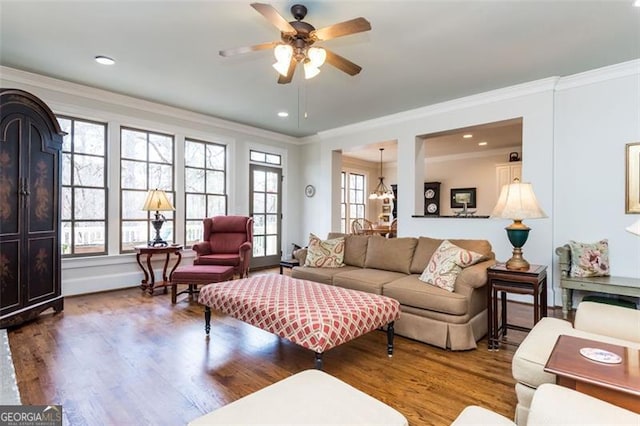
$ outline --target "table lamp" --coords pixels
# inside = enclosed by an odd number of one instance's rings
[[[629,232],[636,235],[640,236],[640,220],[637,221],[625,229]]]
[[[155,211],[155,220],[150,220],[156,232],[155,239],[148,243],[149,246],[168,246],[167,242],[160,237],[160,231],[166,219],[159,211],[170,211],[175,210],[168,198],[165,191],[156,189],[154,190],[149,190],[147,197],[141,210],[148,211]]]
[[[517,177],[512,183],[503,186],[496,206],[490,216],[491,218],[512,219],[513,223],[505,228],[510,242],[513,246],[513,252],[512,256],[506,263],[506,268],[513,270],[528,270],[530,265],[522,256],[522,248],[527,240],[530,228],[522,223],[523,219],[546,218],[547,216],[539,206],[531,185],[530,183],[521,183]]]

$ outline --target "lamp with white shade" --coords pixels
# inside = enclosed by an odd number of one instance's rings
[[[640,220],[637,221],[625,229],[629,232],[636,235],[640,236]]]
[[[522,248],[527,241],[530,228],[521,222],[525,219],[547,218],[547,216],[539,206],[531,185],[530,183],[522,183],[516,178],[512,183],[503,186],[496,206],[491,214],[490,218],[509,219],[513,220],[512,224],[505,228],[509,239],[513,247],[513,252],[512,256],[506,263],[506,268],[513,270],[528,270],[530,265],[522,256]]]
[[[154,240],[148,242],[148,246],[166,246],[169,244],[160,237],[160,231],[166,219],[159,211],[171,211],[175,210],[167,196],[167,194],[162,190],[154,189],[156,190],[149,190],[147,197],[141,210],[148,211],[154,211],[155,219],[151,221],[156,233]]]

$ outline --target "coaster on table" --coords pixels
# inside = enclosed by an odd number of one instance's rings
[[[601,349],[595,348],[586,347],[580,349],[580,354],[585,357],[591,360],[604,363],[611,364],[618,364],[622,362],[622,358],[618,355],[609,351]]]

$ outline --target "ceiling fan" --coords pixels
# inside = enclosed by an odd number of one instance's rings
[[[273,48],[277,61],[273,66],[280,74],[278,84],[286,84],[291,82],[297,64],[302,62],[306,79],[312,78],[320,72],[319,68],[325,61],[342,71],[352,76],[358,74],[362,68],[349,60],[324,48],[312,47],[315,42],[328,40],[357,33],[371,30],[371,24],[364,18],[360,17],[318,29],[303,20],[307,13],[307,9],[304,5],[296,4],[291,7],[291,12],[296,21],[289,22],[276,11],[271,5],[262,3],[252,3],[251,6],[281,31],[281,40],[232,49],[222,50],[218,54],[225,57]]]

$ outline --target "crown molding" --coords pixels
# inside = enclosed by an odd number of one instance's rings
[[[300,145],[300,140],[294,137],[242,124],[212,116],[186,110],[109,91],[21,70],[0,65],[0,80],[34,86],[39,88],[123,107],[130,108],[146,112],[152,111],[156,114],[199,124],[216,127],[226,131],[238,132],[247,135],[296,145]]]
[[[301,139],[303,144],[321,141],[327,138],[351,134],[375,128],[401,124],[410,121],[422,119],[426,117],[461,109],[512,99],[520,97],[554,90],[559,77],[551,77],[534,81],[456,99],[422,107],[369,120],[324,131]]]
[[[611,80],[635,75],[640,77],[640,58],[634,60],[583,72],[569,76],[560,78],[556,86],[556,91],[560,91],[593,84]]]

